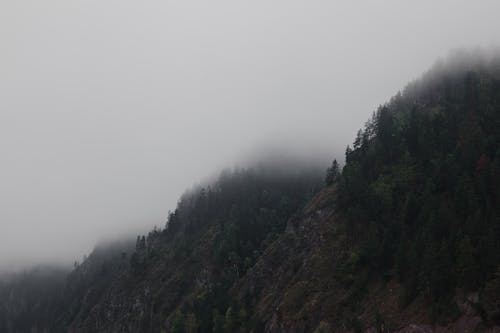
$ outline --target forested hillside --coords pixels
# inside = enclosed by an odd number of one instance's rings
[[[459,292],[483,291],[479,294],[484,313],[489,319],[498,318],[498,308],[492,309],[493,303],[498,302],[500,290],[492,291],[496,272],[500,263],[500,80],[500,69],[498,59],[487,62],[457,56],[448,64],[438,65],[421,80],[410,85],[387,104],[379,108],[374,116],[358,134],[352,149],[346,150],[346,163],[340,183],[340,204],[348,214],[353,229],[369,230],[361,250],[361,256],[376,273],[384,274],[391,271],[404,286],[401,305],[408,305],[418,294],[430,297],[432,315],[438,318],[458,312],[453,297]]]
[[[410,84],[387,103],[379,107],[346,151],[344,167],[339,174],[337,160],[327,170],[325,181],[328,186],[313,199],[299,217],[291,220],[286,233],[270,247],[267,254],[253,268],[239,286],[238,295],[252,294],[256,318],[264,318],[266,331],[277,332],[298,331],[362,331],[369,330],[411,332],[432,332],[436,329],[444,332],[499,331],[500,320],[500,58],[483,55],[479,57],[466,53],[456,55],[444,63],[439,63],[420,79]],[[280,269],[272,271],[265,269],[278,263]]]
[[[388,103],[380,107],[364,128],[360,130],[352,147],[346,150],[346,162],[339,184],[339,203],[348,216],[353,232],[364,232],[367,236],[361,246],[361,258],[376,274],[392,274],[405,286],[401,301],[403,306],[408,304],[418,295],[424,294],[432,300],[432,314],[439,317],[457,312],[453,300],[457,290],[465,293],[483,290],[479,298],[488,304],[500,295],[483,288],[500,266],[500,69],[498,61],[476,63],[470,58],[464,68],[456,69],[454,64],[468,60],[458,56],[449,64],[437,66],[421,80],[410,85]],[[494,317],[499,315],[491,313],[485,308],[485,313]]]
[[[248,169],[222,173],[218,180],[187,192],[170,215],[165,227],[138,237],[135,241],[97,249],[63,280],[53,279],[41,293],[30,288],[32,280],[18,279],[0,285],[0,330],[7,332],[408,332],[500,332],[500,57],[461,54],[435,66],[420,79],[412,83],[376,111],[346,150],[345,163],[342,167],[335,160],[324,175],[311,170],[299,171],[293,165],[276,170]]]

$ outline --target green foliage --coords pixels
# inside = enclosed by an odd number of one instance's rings
[[[368,263],[372,270],[385,274],[393,272],[406,288],[400,303],[404,307],[418,294],[427,295],[434,303],[436,318],[444,315],[457,286],[465,290],[478,290],[492,274],[500,262],[500,218],[500,176],[498,144],[500,139],[500,80],[488,72],[476,71],[459,75],[453,80],[445,80],[435,77],[419,85],[413,85],[378,109],[374,116],[358,134],[352,149],[346,149],[346,162],[339,180],[339,203],[351,219],[350,227],[360,244],[362,262]]]

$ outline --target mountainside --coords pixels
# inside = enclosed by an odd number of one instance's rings
[[[164,229],[156,229],[135,241],[97,249],[64,279],[52,279],[45,293],[29,292],[20,279],[0,285],[0,332],[460,332],[500,332],[500,57],[478,57],[464,54],[438,65],[378,109],[346,150],[346,161],[341,171],[335,160],[327,172],[324,187],[320,186],[322,176],[313,171],[241,170],[225,173],[209,186],[192,190],[183,196]]]
[[[340,175],[335,161],[327,173],[326,182],[333,185],[323,190],[296,216],[289,221],[286,231],[265,253],[232,291],[241,299],[249,299],[255,320],[261,320],[266,332],[344,331],[386,330],[468,332],[472,331],[499,330],[500,314],[500,59],[484,57],[480,59],[462,53],[434,68],[378,109],[357,136],[352,147],[346,148],[346,163]]]

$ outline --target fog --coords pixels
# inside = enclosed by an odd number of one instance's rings
[[[489,47],[498,42],[500,1],[297,1],[291,0],[259,1],[233,1],[25,0],[0,2],[0,269],[50,262],[71,262],[89,251],[98,241],[147,230],[154,225],[163,226],[168,211],[174,209],[178,198],[186,188],[226,167],[244,164],[257,156],[296,156],[325,163],[335,156],[342,158],[341,153],[374,110],[451,50],[464,47]]]

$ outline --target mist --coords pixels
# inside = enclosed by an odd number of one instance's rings
[[[28,0],[0,2],[0,152],[1,156],[0,193],[0,269],[21,267],[43,263],[68,263],[80,258],[102,239],[114,239],[164,225],[167,215],[185,189],[227,167],[246,164],[266,156],[283,156],[293,159],[304,159],[325,166],[334,156],[342,160],[342,152],[375,109],[427,69],[439,58],[458,48],[490,47],[498,43],[500,2],[496,1],[372,1],[363,3],[350,1],[120,1],[38,1]]]

